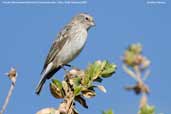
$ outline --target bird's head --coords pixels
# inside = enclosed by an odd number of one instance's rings
[[[86,13],[81,13],[79,14],[74,17],[73,18],[72,22],[76,24],[79,24],[87,29],[88,29],[93,26],[95,26],[95,23],[93,17]]]

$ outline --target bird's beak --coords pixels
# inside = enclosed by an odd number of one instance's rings
[[[91,23],[91,26],[96,26],[95,22],[93,20]]]

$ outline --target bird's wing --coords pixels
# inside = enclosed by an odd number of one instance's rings
[[[72,26],[68,25],[66,26],[65,26],[63,30],[60,32],[59,33],[56,40],[54,41],[51,47],[47,57],[44,65],[43,70],[44,72],[44,70],[47,66],[47,65],[53,61],[56,56],[60,51],[63,47],[65,43],[66,43],[68,38],[70,37],[68,37],[69,35],[69,30],[72,28],[70,27]]]

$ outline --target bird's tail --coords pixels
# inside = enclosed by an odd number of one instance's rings
[[[45,82],[46,82],[46,78],[43,74],[36,88],[36,92],[34,92],[38,95],[39,95]]]
[[[50,72],[54,71],[52,69],[53,65],[53,63],[51,63],[47,66],[48,67],[44,69],[41,74],[41,78],[37,86],[35,94],[36,93],[38,95],[39,95],[41,91],[43,86],[47,79],[49,79],[54,73],[53,74]],[[51,71],[51,70],[52,70],[52,71]]]
[[[38,95],[39,95],[45,82],[47,82],[45,81],[49,79],[62,67],[60,66],[55,69],[53,67],[53,63],[50,63],[45,70],[43,70],[41,74],[41,78],[37,86],[35,94],[36,93]]]

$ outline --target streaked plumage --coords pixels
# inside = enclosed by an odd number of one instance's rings
[[[45,83],[46,79],[50,79],[63,65],[67,64],[75,58],[80,53],[84,46],[86,42],[88,33],[87,32],[91,26],[94,26],[94,22],[93,18],[89,15],[84,13],[80,13],[74,17],[73,18],[69,24],[65,26],[63,30],[59,33],[57,38],[52,45],[52,46],[47,57],[41,74],[41,78],[38,85],[36,89],[36,94],[39,94],[42,88],[44,83]]]

